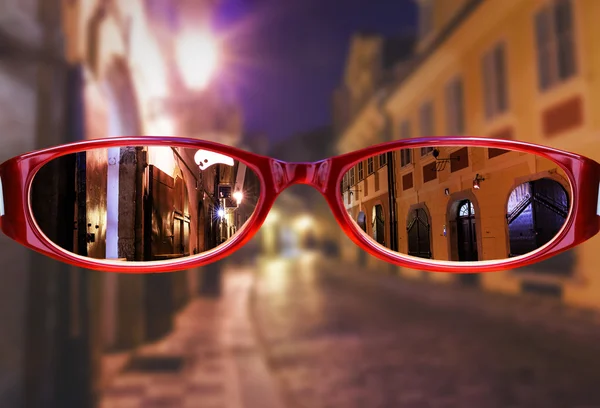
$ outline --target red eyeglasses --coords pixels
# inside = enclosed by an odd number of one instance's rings
[[[246,243],[259,230],[279,194],[291,184],[309,184],[323,194],[341,228],[356,244],[369,253],[391,263],[422,270],[462,273],[484,272],[520,267],[542,260],[588,240],[598,232],[600,164],[586,157],[552,148],[515,141],[465,137],[422,138],[390,142],[313,163],[288,163],[224,145],[192,139],[165,137],[125,137],[80,142],[24,154],[0,164],[0,226],[5,234],[20,243],[55,259],[86,268],[105,271],[135,273],[175,271],[206,264],[227,256]]]

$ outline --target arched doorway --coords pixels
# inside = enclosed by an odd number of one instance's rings
[[[458,210],[456,215],[457,225],[458,255],[459,261],[477,261],[478,257],[475,213],[473,203],[469,200],[462,200],[458,206]]]
[[[458,202],[455,215],[456,233],[455,235],[458,261],[479,261],[478,243],[475,207],[470,199],[464,199]],[[479,275],[474,273],[459,274],[459,281],[464,284],[471,285],[476,285],[479,281]]]
[[[423,207],[419,207],[411,210],[408,215],[407,220],[408,250],[408,255],[418,257],[432,259],[431,242],[431,230],[429,216]]]
[[[385,217],[382,205],[378,204],[373,207],[372,212],[372,222],[371,220],[372,228],[372,236],[374,240],[385,247]]]
[[[357,217],[357,223],[362,230],[366,233],[367,231],[367,225],[366,216],[364,212],[362,211],[360,211]]]
[[[559,182],[549,178],[543,178],[521,184],[514,188],[508,199],[507,208],[507,217],[509,241],[509,257],[518,256],[534,251],[547,243],[556,236],[564,224],[568,215],[569,207],[569,199],[567,191]]]
[[[363,232],[367,233],[367,220],[366,215],[363,211],[359,211],[357,218],[357,223],[362,230],[363,230]],[[358,265],[361,266],[366,266],[367,262],[367,253],[363,250],[359,248],[357,248],[358,252]]]

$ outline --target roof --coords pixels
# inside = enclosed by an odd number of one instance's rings
[[[416,37],[413,35],[404,35],[402,36],[384,38],[381,55],[382,59],[382,69],[387,70],[392,68],[399,62],[408,59],[413,55],[416,43]]]

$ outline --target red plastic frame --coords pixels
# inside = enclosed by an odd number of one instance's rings
[[[433,271],[459,273],[486,272],[521,267],[547,258],[583,242],[596,234],[600,228],[600,218],[597,213],[600,173],[600,164],[583,156],[543,146],[517,141],[471,137],[442,137],[411,139],[386,143],[313,163],[289,163],[219,144],[195,139],[168,137],[141,136],[91,140],[40,150],[15,157],[0,165],[0,178],[3,191],[5,213],[0,219],[0,227],[5,234],[21,244],[55,259],[77,266],[101,271],[133,273],[167,272],[201,266],[227,256],[249,240],[260,228],[277,197],[287,187],[294,184],[308,184],[320,191],[327,201],[339,225],[354,242],[369,253],[386,261],[410,268]],[[572,188],[571,210],[563,228],[556,238],[541,248],[529,254],[503,260],[468,262],[429,260],[403,255],[381,247],[356,228],[345,209],[339,187],[344,173],[362,159],[392,150],[393,149],[441,146],[475,146],[507,149],[537,154],[558,163],[566,173]],[[197,255],[170,261],[122,262],[83,257],[69,252],[50,242],[40,230],[33,218],[29,203],[31,181],[39,168],[56,157],[89,149],[128,146],[133,145],[170,146],[212,150],[232,157],[243,162],[257,174],[261,182],[260,196],[255,212],[244,227],[229,241],[214,249]]]

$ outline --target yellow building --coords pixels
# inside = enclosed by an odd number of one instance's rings
[[[434,135],[473,135],[521,140],[548,145],[600,159],[600,143],[596,140],[600,129],[600,121],[593,113],[598,103],[600,82],[595,74],[600,70],[600,56],[593,48],[600,35],[600,28],[593,18],[600,10],[600,2],[593,0],[419,0],[419,37],[412,60],[404,63],[397,71],[394,84],[381,87],[379,95],[384,94],[383,101],[375,93],[341,132],[337,151],[344,152],[385,140]],[[600,307],[600,278],[596,273],[599,260],[596,250],[599,240],[595,238],[583,245],[540,264],[518,270],[480,275],[478,281],[482,288],[509,293],[540,291],[560,296],[565,303],[588,307]],[[404,165],[417,166],[431,159],[430,152],[419,153],[412,158],[396,156],[394,166],[397,170],[396,183],[401,183],[408,171]],[[408,276],[426,276],[431,279],[450,281],[458,278],[445,274],[427,274],[400,268],[399,273]],[[471,189],[467,184],[461,193],[468,194]],[[365,190],[360,183],[356,190]],[[398,213],[402,206],[396,201]]]

